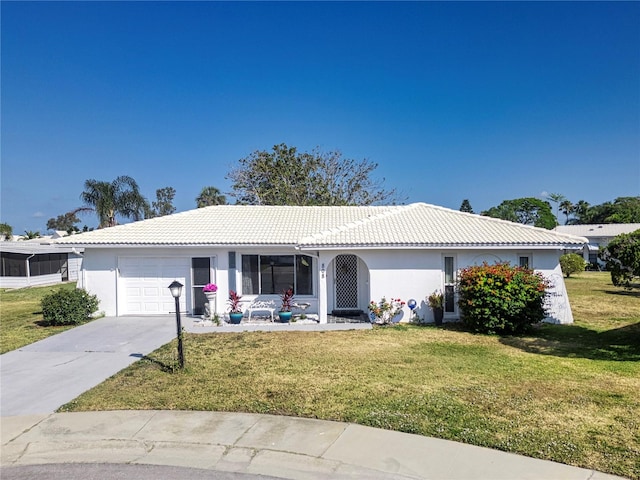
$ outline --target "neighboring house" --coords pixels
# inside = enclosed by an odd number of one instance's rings
[[[558,258],[565,248],[582,246],[587,239],[421,203],[401,206],[321,207],[220,205],[208,207],[75,235],[55,240],[59,246],[73,245],[85,251],[80,285],[99,297],[101,310],[107,315],[168,314],[176,308],[167,286],[175,279],[186,286],[180,301],[181,310],[194,315],[202,314],[205,301],[202,286],[211,282],[219,286],[215,309],[220,315],[227,311],[226,302],[229,290],[237,290],[247,303],[257,299],[278,301],[278,294],[285,288],[294,287],[296,301],[310,304],[306,312],[317,314],[320,322],[327,322],[328,315],[367,310],[369,302],[391,297],[417,300],[417,314],[428,321],[434,320],[424,298],[435,290],[444,291],[446,298],[445,320],[459,319],[454,289],[458,270],[469,265],[497,261],[530,266],[550,278],[554,285],[550,301],[550,322],[571,323],[572,319]],[[409,320],[410,311],[405,307],[404,320]]]
[[[34,240],[14,241],[6,241],[0,242],[0,288],[14,288],[59,283],[63,281],[77,281],[82,261],[82,255],[80,251],[73,247],[62,248],[51,244],[50,239],[40,238]],[[60,238],[54,236],[50,238]]]
[[[589,264],[593,267],[602,268],[605,264],[598,256],[599,248],[607,246],[610,241],[618,235],[625,233],[630,233],[640,229],[640,223],[629,223],[627,224],[594,224],[572,225],[556,226],[555,231],[561,233],[579,236],[587,238],[588,244],[578,251]],[[568,252],[576,252],[576,249],[567,249]]]

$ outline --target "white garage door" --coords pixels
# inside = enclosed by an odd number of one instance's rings
[[[118,311],[120,315],[141,315],[166,314],[175,312],[175,301],[167,287],[176,279],[185,286],[180,301],[180,308],[184,313],[188,291],[187,283],[190,273],[190,258],[131,257],[120,257],[119,264],[120,282],[119,286]]]

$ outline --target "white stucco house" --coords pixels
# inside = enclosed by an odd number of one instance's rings
[[[283,289],[293,286],[297,302],[309,303],[306,313],[317,315],[320,322],[326,322],[329,315],[358,310],[365,312],[370,301],[388,298],[414,299],[418,302],[417,314],[426,321],[434,321],[424,298],[437,289],[445,292],[445,320],[459,319],[454,287],[458,270],[472,264],[502,262],[530,266],[552,280],[554,286],[551,298],[549,322],[570,323],[572,319],[558,258],[566,247],[581,247],[587,239],[422,203],[398,206],[324,207],[268,206],[213,206],[56,239],[58,245],[85,249],[79,285],[99,297],[101,310],[107,315],[155,315],[172,313],[176,308],[167,286],[175,279],[186,286],[180,300],[181,310],[199,316],[206,301],[201,287],[213,282],[219,287],[215,309],[221,315],[227,311],[226,301],[229,290],[239,291],[245,301],[276,300]],[[409,320],[410,311],[405,306],[404,319]]]
[[[590,224],[557,226],[554,230],[558,232],[578,236],[585,237],[588,242],[582,249],[573,251],[583,256],[584,260],[593,266],[604,267],[605,263],[597,257],[601,246],[605,248],[613,238],[621,234],[627,234],[640,229],[640,223],[628,223],[626,224]]]

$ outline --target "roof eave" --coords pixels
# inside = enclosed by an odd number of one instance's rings
[[[564,244],[550,243],[546,244],[532,243],[512,243],[508,244],[498,243],[469,244],[457,243],[417,244],[384,244],[307,244],[295,246],[300,250],[342,250],[346,249],[377,250],[381,249],[402,250],[412,249],[417,250],[422,250],[455,249],[460,250],[467,249],[476,250],[489,248],[510,250],[517,249],[527,249],[531,248],[547,250],[555,250],[567,248],[579,248],[584,244]]]

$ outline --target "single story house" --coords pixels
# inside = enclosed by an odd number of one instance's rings
[[[573,320],[558,259],[566,247],[581,247],[587,239],[422,203],[398,206],[249,206],[231,205],[213,206],[74,235],[56,240],[57,245],[83,248],[85,253],[79,285],[97,296],[106,315],[147,315],[167,314],[175,311],[175,303],[167,286],[176,279],[185,286],[179,307],[192,315],[202,315],[206,300],[201,287],[213,282],[219,287],[214,309],[221,315],[227,312],[226,300],[230,290],[238,291],[245,301],[279,300],[279,293],[292,286],[297,302],[309,304],[306,313],[317,315],[320,322],[326,322],[329,315],[357,311],[367,312],[368,302],[387,298],[416,299],[416,314],[426,321],[434,321],[425,298],[437,289],[445,293],[445,321],[459,319],[455,288],[457,271],[472,264],[503,262],[529,266],[547,276],[553,283],[549,321],[568,324]],[[404,307],[404,320],[409,320],[410,310]]]
[[[58,283],[65,281],[78,281],[82,260],[82,251],[71,246],[63,247],[52,245],[50,239],[39,238],[34,240],[18,241],[0,241],[0,288],[17,288]]]
[[[640,223],[629,223],[625,224],[593,224],[571,225],[557,226],[554,230],[561,233],[584,237],[589,241],[583,248],[576,251],[574,248],[573,252],[580,254],[592,267],[603,268],[606,263],[598,258],[598,254],[600,247],[606,247],[613,238],[621,234],[627,234],[640,229]],[[566,251],[570,252],[573,250],[569,249]]]

